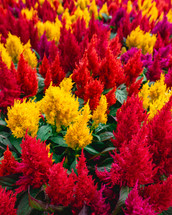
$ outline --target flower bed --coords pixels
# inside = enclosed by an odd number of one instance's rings
[[[0,0],[0,151],[0,214],[17,215],[69,214],[88,215],[135,215],[172,214],[172,89],[172,2],[161,0],[128,0],[75,0]]]

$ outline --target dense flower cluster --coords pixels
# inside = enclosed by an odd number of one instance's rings
[[[171,214],[172,206],[172,59],[172,0],[165,0],[60,0],[0,0],[0,186],[0,214],[37,214],[37,209],[39,214],[75,214],[108,215],[112,214],[127,215],[159,215],[164,213]]]

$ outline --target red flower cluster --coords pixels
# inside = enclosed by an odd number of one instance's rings
[[[11,191],[6,191],[6,189],[3,189],[0,185],[0,214],[3,215],[17,215],[17,209],[15,209],[16,195]]]
[[[11,150],[10,152],[9,147],[7,144],[7,148],[5,152],[4,151],[4,156],[2,160],[0,162],[0,176],[5,176],[16,173],[16,169],[15,171],[17,164],[17,162],[13,156]]]
[[[23,96],[30,97],[35,96],[37,93],[38,87],[38,83],[36,70],[31,68],[28,64],[26,60],[24,58],[22,53],[21,55],[18,63],[17,74],[17,83],[20,85],[22,93],[25,95]]]
[[[52,165],[52,155],[50,156],[48,155],[49,151],[46,147],[46,146],[45,142],[41,142],[40,140],[36,140],[36,138],[33,138],[26,134],[24,140],[23,138],[21,146],[22,150],[22,154],[21,159],[22,159],[21,163],[18,163],[16,170],[18,173],[22,173],[23,174],[20,178],[16,183],[16,184],[20,186],[17,190],[16,189],[17,193],[27,190],[28,186],[33,186],[33,188],[39,188],[44,184],[47,182],[49,175],[49,171]]]

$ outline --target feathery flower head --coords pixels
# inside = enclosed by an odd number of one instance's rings
[[[33,137],[36,136],[38,130],[39,122],[40,117],[39,119],[40,112],[35,102],[30,100],[26,102],[26,99],[24,99],[22,103],[21,100],[17,100],[14,102],[14,106],[10,107],[8,107],[8,111],[7,113],[8,119],[6,119],[7,125],[7,127],[9,127],[15,137],[20,138],[24,137],[25,134],[28,129],[28,133],[32,135]]]
[[[6,49],[2,43],[0,43],[0,54],[3,62],[7,65],[8,69],[10,69],[12,60],[9,54]]]
[[[98,17],[98,11],[97,7],[96,2],[95,0],[92,0],[89,10],[90,16],[94,15],[95,19],[99,18]]]
[[[78,149],[83,148],[91,143],[91,142],[93,138],[89,128],[87,125],[89,120],[91,117],[90,113],[90,109],[88,103],[82,108],[81,112],[77,119],[74,123],[70,125],[65,136],[66,144],[67,142],[68,146],[74,149]]]
[[[52,166],[52,153],[50,157],[49,154],[49,150],[46,146],[46,143],[36,139],[36,138],[37,137],[33,138],[27,134],[26,134],[24,140],[23,138],[21,146],[22,150],[22,154],[21,159],[22,159],[21,163],[18,163],[18,165],[16,169],[18,173],[22,173],[23,174],[16,183],[16,184],[20,186],[20,187],[16,189],[17,193],[27,190],[28,186],[33,186],[33,188],[39,188],[48,181],[49,171]]]
[[[0,186],[0,214],[5,215],[5,214],[12,215],[17,215],[17,209],[15,209],[15,204],[17,199],[16,198],[16,194],[14,194],[11,190],[7,191],[8,190],[4,189]]]
[[[63,81],[63,84],[61,84],[61,87],[58,87],[50,85],[48,89],[46,90],[44,98],[40,101],[41,105],[40,106],[42,114],[43,112],[46,116],[47,122],[52,125],[56,125],[57,131],[57,132],[61,130],[61,126],[63,125],[66,127],[70,125],[71,123],[75,121],[78,116],[79,112],[79,104],[78,99],[74,99],[76,98],[70,93],[72,92],[67,90],[69,90],[69,86],[66,86]],[[68,82],[65,79],[66,83]]]
[[[33,7],[29,8],[31,9],[25,8],[24,7],[21,11],[21,14],[27,18],[25,19],[31,20],[32,20],[32,19],[37,13],[36,9],[35,11]]]
[[[8,37],[6,41],[6,46],[5,44],[6,50],[7,50],[9,54],[12,59],[13,62],[16,63],[18,62],[20,54],[23,52],[23,46],[21,42],[19,37],[16,36],[11,34],[10,32],[8,35]]]
[[[74,198],[74,190],[76,174],[72,173],[69,176],[67,172],[67,171],[68,170],[63,167],[63,160],[62,162],[55,164],[54,164],[50,170],[48,186],[46,188],[46,192],[49,197],[51,201],[51,204],[58,205],[68,206],[73,202]]]
[[[129,49],[132,47],[136,47],[140,49],[142,49],[142,53],[145,54],[150,53],[148,54],[152,54],[153,53],[153,49],[156,42],[156,36],[154,35],[152,35],[148,32],[145,33],[145,32],[140,29],[140,27],[139,25],[136,29],[131,32],[128,36],[126,40],[126,44]]]
[[[107,120],[107,105],[108,107],[106,96],[104,95],[102,95],[100,99],[99,104],[95,110],[93,112],[92,120],[94,121],[93,126],[97,127],[99,124],[100,123],[106,124]]]
[[[171,95],[172,95],[172,91],[168,88],[166,86],[165,82],[165,78],[163,74],[161,74],[161,78],[153,84],[150,87],[148,83],[144,84],[142,88],[139,93],[139,97],[143,100],[143,106],[145,109],[149,109],[149,117],[147,118],[151,119],[154,117],[158,110],[161,110],[164,105],[168,102]]]
[[[130,192],[125,202],[126,208],[125,212],[124,210],[125,215],[156,215],[152,207],[153,206],[149,204],[148,199],[143,199],[139,194],[138,188],[138,184],[136,182],[136,184],[132,190]]]
[[[16,173],[15,169],[17,165],[17,162],[12,154],[13,153],[9,150],[9,146],[7,144],[7,148],[5,152],[4,151],[4,156],[2,160],[0,162],[0,176],[5,176],[10,175]]]
[[[35,52],[34,53],[31,49],[30,39],[25,46],[24,44],[24,48],[23,55],[25,59],[32,68],[36,68],[38,62],[37,59]]]
[[[105,2],[99,12],[100,19],[101,18],[103,18],[102,14],[106,14],[108,17],[109,14],[107,5],[107,1],[106,4]]]

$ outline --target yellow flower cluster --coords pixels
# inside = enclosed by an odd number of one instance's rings
[[[20,55],[23,51],[23,46],[21,42],[19,37],[16,36],[11,34],[10,32],[8,35],[8,37],[6,41],[6,49],[9,54],[11,57],[13,62],[16,63],[17,63]]]
[[[168,22],[172,23],[172,9],[170,9],[167,15]]]
[[[18,100],[14,102],[14,106],[10,107],[8,107],[8,113],[7,111],[8,120],[6,120],[7,124],[7,127],[9,127],[15,137],[20,138],[24,137],[24,136],[27,130],[32,137],[35,137],[37,133],[39,124],[40,114],[39,108],[37,106],[35,102],[30,100],[27,102],[26,103],[26,99],[22,102],[19,100]]]
[[[33,16],[37,14],[37,11],[35,10],[31,7],[30,11],[28,8],[24,8],[21,10],[21,14],[26,17],[26,19],[30,20],[34,17]]]
[[[145,54],[147,53],[152,54],[153,52],[153,48],[156,42],[156,35],[152,35],[148,32],[145,33],[145,32],[140,29],[140,27],[139,25],[136,29],[131,32],[128,36],[126,40],[126,44],[129,49],[132,47],[136,47],[140,49],[142,49],[142,53]]]
[[[68,127],[72,122],[76,121],[77,118],[79,114],[79,103],[77,98],[76,100],[73,94],[72,96],[71,90],[68,85],[67,85],[69,82],[69,80],[64,79],[59,87],[50,85],[50,87],[46,90],[44,98],[39,102],[39,105],[42,113],[44,113],[46,117],[48,123],[52,125],[55,125],[58,133],[61,129],[61,125],[62,126]]]
[[[102,18],[102,14],[105,14],[109,16],[107,5],[107,3],[103,4],[103,5],[101,9],[100,8],[99,14],[100,18]]]
[[[90,110],[88,103],[83,107],[79,116],[78,115],[77,121],[70,125],[64,138],[68,146],[74,149],[80,149],[85,147],[91,143],[93,138],[91,132],[90,134],[90,130],[87,125],[88,125],[88,122],[91,117]]]
[[[149,82],[143,85],[143,86],[140,92],[139,93],[139,97],[143,99],[143,107],[146,109],[148,109],[149,117],[147,118],[151,119],[154,117],[158,110],[161,110],[164,105],[168,102],[170,97],[172,94],[172,93],[171,89],[167,88],[165,82],[164,84],[165,78],[163,74],[162,74],[160,79],[150,86],[149,87]]]
[[[45,23],[44,23],[40,21],[37,24],[38,34],[40,38],[44,33],[45,31],[47,39],[50,41],[54,40],[54,41],[58,43],[60,38],[60,29],[62,26],[61,22],[58,18],[57,16],[55,22],[46,21]]]
[[[2,61],[7,65],[8,69],[11,67],[11,62],[12,60],[6,49],[3,44],[0,43],[0,56],[2,57]]]
[[[20,38],[16,36],[9,33],[8,37],[6,41],[6,49],[8,53],[9,56],[11,57],[13,62],[16,63],[18,62],[19,58],[21,53],[23,53],[25,60],[27,60],[29,65],[33,68],[35,68],[37,65],[37,58],[35,53],[31,50],[31,45],[29,40],[27,43],[28,44],[23,45],[20,40]],[[5,59],[8,60],[7,65],[11,64],[9,63],[9,59]],[[0,48],[1,50],[1,46]],[[8,56],[6,57],[8,58]]]
[[[101,123],[106,124],[107,120],[107,105],[108,107],[106,96],[104,95],[102,95],[100,99],[99,105],[97,106],[96,110],[93,111],[93,113],[92,120],[94,121],[93,126],[94,127],[96,128],[100,122]]]

